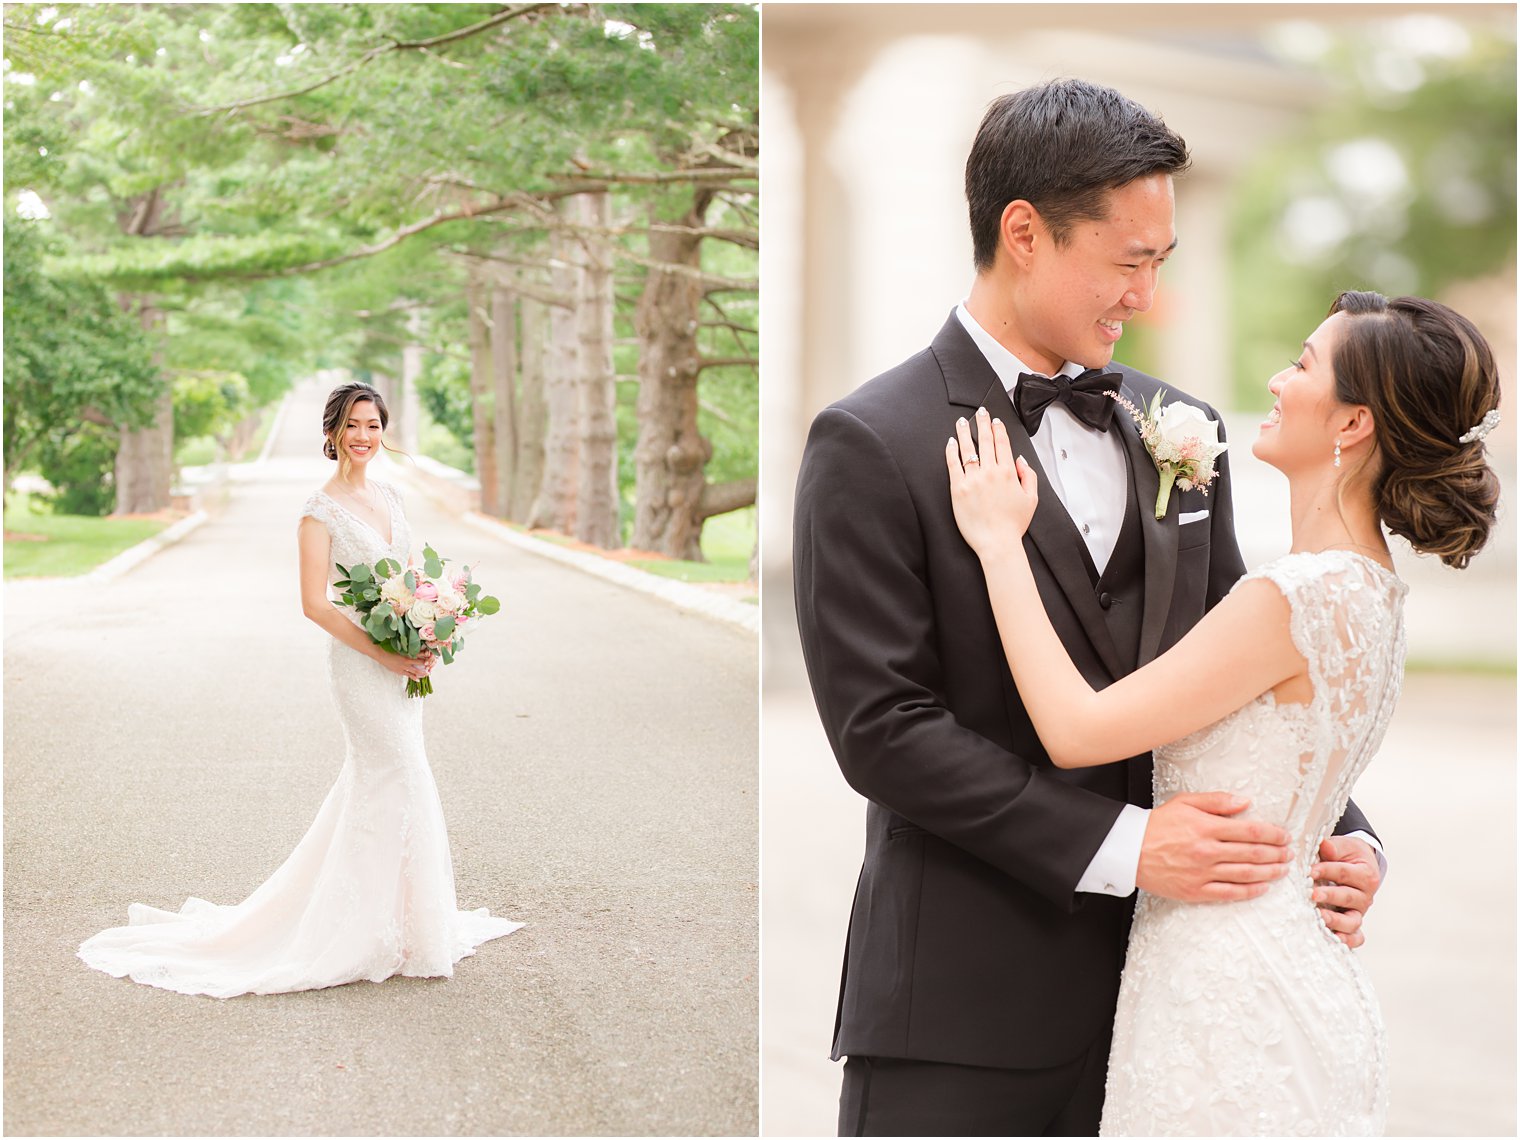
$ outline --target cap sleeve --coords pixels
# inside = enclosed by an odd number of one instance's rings
[[[329,508],[326,498],[319,493],[314,493],[305,502],[300,512],[299,518],[311,517],[325,524],[329,522]]]
[[[1388,626],[1388,596],[1360,559],[1342,552],[1300,552],[1272,560],[1241,578],[1238,584],[1261,578],[1274,583],[1290,606],[1290,633],[1293,644],[1308,664],[1310,680],[1318,700],[1340,690],[1337,700],[1348,698],[1364,662],[1375,656],[1379,640],[1396,635]]]

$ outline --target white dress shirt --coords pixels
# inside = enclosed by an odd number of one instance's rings
[[[1079,421],[1063,403],[1054,400],[1046,407],[1039,428],[1030,438],[1049,485],[1055,492],[1081,534],[1097,569],[1102,572],[1117,542],[1128,502],[1129,471],[1122,444],[1116,433],[1099,431]],[[1020,374],[1039,371],[1024,364],[978,324],[963,303],[956,308],[956,314],[1012,398]],[[1057,374],[1074,378],[1085,369],[1081,364],[1066,362]]]
[[[1058,400],[1046,407],[1039,429],[1030,438],[1047,476],[1046,483],[1052,488],[1081,533],[1095,565],[1101,574],[1116,544],[1128,500],[1129,473],[1122,443],[1113,431],[1100,432],[1082,423]],[[1136,890],[1136,875],[1150,810],[1126,803],[1077,885],[1077,891],[1124,897]],[[962,301],[954,312],[1012,398],[1021,373],[1038,371],[1025,365],[976,322]],[[1352,833],[1373,846],[1382,870],[1387,871],[1380,844],[1367,832]],[[1067,361],[1057,375],[1075,376],[1084,370],[1082,365]]]

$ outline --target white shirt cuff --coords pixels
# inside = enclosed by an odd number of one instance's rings
[[[1379,867],[1380,874],[1379,879],[1380,883],[1386,879],[1388,864],[1379,840],[1367,831],[1358,831],[1349,833],[1344,837],[1361,839],[1367,843],[1373,848]]]
[[[1077,885],[1076,891],[1124,897],[1135,892],[1138,864],[1150,810],[1131,804],[1126,804]]]

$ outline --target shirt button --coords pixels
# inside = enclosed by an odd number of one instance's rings
[[[1081,528],[1084,535],[1090,534],[1090,528],[1089,524],[1084,523]]]
[[[1067,450],[1063,448],[1059,450],[1060,458],[1064,460],[1068,458]]]

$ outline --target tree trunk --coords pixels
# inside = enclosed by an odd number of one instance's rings
[[[158,512],[170,507],[174,474],[173,451],[174,424],[172,386],[166,383],[157,401],[154,420],[150,426],[140,429],[122,428],[114,469],[116,515]],[[138,306],[139,319],[144,330],[152,332],[162,326],[163,313],[143,299]],[[155,361],[161,360],[161,349],[154,352]]]
[[[468,320],[468,335],[471,357],[471,375],[470,384],[473,424],[473,445],[476,473],[480,489],[480,511],[486,515],[499,516],[500,512],[492,413],[492,367],[490,339],[487,324],[487,288],[477,272],[472,269],[467,288]]]
[[[218,440],[222,445],[228,462],[238,463],[247,451],[265,416],[274,414],[271,409],[264,409],[245,416],[238,420],[224,439]]]
[[[614,301],[610,249],[606,241],[586,233],[582,247],[580,293],[577,311],[581,350],[578,409],[581,425],[577,523],[574,536],[585,542],[607,549],[619,546],[615,399],[616,387],[612,340]],[[611,225],[609,195],[600,193],[575,196],[581,204],[582,225],[605,228]]]
[[[516,361],[516,297],[498,281],[491,288],[491,343],[494,404],[495,460],[497,470],[499,514],[503,517],[517,520],[522,517],[513,513],[512,506],[515,497],[517,452]]]
[[[524,296],[521,303],[521,398],[518,421],[517,477],[515,483],[511,517],[518,520],[528,518],[536,501],[543,476],[547,408],[545,400],[545,363],[549,330],[549,316],[546,306],[538,300]]]
[[[116,493],[115,514],[153,513],[170,507],[174,474],[172,386],[166,379],[152,425],[141,429],[122,427],[114,471]],[[117,216],[119,226],[125,235],[149,238],[158,235],[169,211],[161,186],[127,200]],[[163,314],[145,298],[121,297],[122,307],[129,311],[136,307],[143,330],[151,332],[162,327]],[[162,363],[161,349],[154,352],[155,361]]]
[[[420,309],[414,309],[408,314],[407,329],[410,342],[402,348],[402,366],[398,405],[390,410],[401,450],[413,455],[418,454],[419,444],[418,432],[421,408],[417,385],[423,367],[422,318]]]
[[[705,467],[713,452],[710,444],[698,430],[698,384],[702,360],[697,335],[703,286],[694,277],[650,268],[636,311],[635,326],[639,340],[638,438],[635,450],[636,479],[634,528],[631,545],[686,560],[703,561],[700,544]],[[652,229],[647,237],[651,261],[700,267],[700,236]],[[699,189],[691,209],[679,224],[692,228],[701,228],[711,194]]]
[[[543,473],[537,498],[528,519],[528,526],[573,534],[578,511],[579,429],[577,410],[577,380],[579,369],[579,346],[574,308],[553,307],[549,310],[547,350],[544,361],[544,386],[547,421],[545,432]],[[552,291],[574,297],[577,275],[572,259],[573,240],[559,230],[551,233]],[[559,209],[571,221],[576,220],[570,198],[561,201]]]
[[[390,374],[379,370],[371,370],[370,382],[379,394],[387,408],[388,415],[393,415],[396,404],[397,388],[396,378]]]

